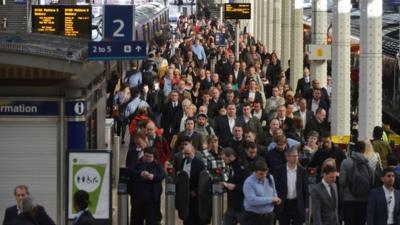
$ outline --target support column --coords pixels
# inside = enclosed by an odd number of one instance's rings
[[[312,43],[320,45],[327,45],[327,0],[313,0],[312,3],[313,12],[312,13]],[[311,66],[310,70],[312,79],[318,79],[320,83],[321,87],[326,87],[327,79],[327,62],[324,60],[311,60]],[[336,19],[338,18],[333,18]]]
[[[284,71],[285,70],[289,67],[288,62],[288,61],[291,57],[290,56],[290,49],[291,41],[290,43],[291,33],[291,0],[282,0],[282,23],[281,44],[281,57],[280,55],[281,67]]]
[[[350,65],[350,20],[351,0],[334,0],[334,5],[332,21],[333,24],[332,29],[333,33],[332,52],[332,73],[333,83],[331,99],[331,110],[330,114],[331,124],[331,135],[350,135],[351,133],[350,115],[351,111],[351,101],[350,86],[351,82],[350,77],[351,70]]]
[[[251,0],[251,18],[250,22],[252,25],[252,30],[251,34],[257,41],[257,13],[258,13],[256,9],[257,5],[257,1],[253,0]]]
[[[273,25],[274,29],[273,36],[272,36],[274,44],[273,45],[276,53],[279,58],[281,57],[281,39],[278,37],[281,37],[281,26],[282,22],[281,13],[282,7],[281,9],[282,4],[282,0],[275,0],[273,1],[274,7],[274,16]]]
[[[303,0],[292,0],[292,4],[291,27],[291,57],[290,84],[293,89],[296,90],[297,82],[302,76],[303,72]]]
[[[362,0],[360,8],[361,13],[360,26],[360,56],[359,101],[359,138],[371,138],[374,126],[382,126],[382,0]]]
[[[268,6],[267,1],[269,0],[260,0],[261,2],[262,11],[261,18],[261,22],[260,20],[261,26],[261,34],[260,39],[263,45],[268,47],[269,50],[270,48],[271,47],[267,45],[267,37],[266,39],[267,33],[267,8]]]
[[[274,0],[267,0],[267,5],[266,9],[265,9],[267,13],[266,18],[267,25],[266,40],[266,44],[270,50],[271,51],[275,50],[274,49],[274,44],[273,40],[274,36],[273,37],[274,27],[273,21],[274,17]]]
[[[261,0],[255,2],[257,2],[256,6],[257,16],[258,17],[254,18],[256,21],[257,36],[256,41],[261,40],[262,34],[262,17],[263,13],[262,6],[263,1],[259,1]]]

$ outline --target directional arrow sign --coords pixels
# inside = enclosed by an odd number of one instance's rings
[[[129,41],[115,42],[104,41],[100,42],[89,42],[88,47],[88,60],[119,60],[140,59],[146,59],[147,56],[146,51],[147,47],[145,41]]]

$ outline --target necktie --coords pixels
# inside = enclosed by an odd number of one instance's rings
[[[186,165],[191,163],[192,159],[186,158],[186,162],[185,163]]]
[[[329,185],[330,187],[331,197],[334,202],[335,208],[336,206],[336,195],[334,190],[333,185]]]

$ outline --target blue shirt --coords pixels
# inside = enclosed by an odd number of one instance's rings
[[[198,45],[194,44],[193,46],[192,44],[192,49],[193,53],[195,53],[198,59],[202,61],[205,59],[206,59],[206,57],[204,49],[202,45]]]
[[[172,80],[168,79],[170,78],[166,76],[164,78],[164,85],[163,90],[164,96],[168,96],[172,90],[173,86],[172,88]]]
[[[137,97],[131,101],[127,106],[124,113],[124,117],[127,118],[128,118],[135,113],[138,108],[143,107],[148,107],[149,109],[149,106],[147,102],[140,99],[140,97]]]
[[[268,178],[269,177],[265,178],[264,182],[262,183],[256,178],[254,173],[246,179],[244,183],[243,189],[244,197],[244,210],[259,214],[270,213],[274,210],[274,206],[272,202],[272,197],[277,197],[277,193],[275,187],[275,183],[273,178],[270,174],[270,178],[272,182],[271,186]]]
[[[130,88],[133,88],[139,86],[142,82],[142,74],[141,72],[137,72],[129,76],[129,78],[127,78],[127,83],[128,83]]]
[[[289,138],[287,138],[287,143],[289,148],[291,148],[291,147],[296,145],[300,145],[301,143],[293,139]],[[276,142],[272,142],[268,145],[267,150],[269,151],[273,150],[277,146]]]

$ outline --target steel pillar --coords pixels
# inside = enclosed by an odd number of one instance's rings
[[[280,55],[281,63],[281,67],[284,71],[285,70],[289,67],[288,62],[288,61],[291,57],[290,56],[290,49],[291,41],[290,43],[291,37],[291,0],[282,0],[282,23],[281,44],[281,57]]]
[[[249,23],[249,34],[250,32],[251,36],[254,36],[255,38],[255,31],[254,27],[255,29],[256,20],[253,18],[256,18],[255,3],[257,1],[253,0],[250,0],[251,8],[251,19]]]
[[[376,126],[382,126],[382,0],[362,0],[360,6],[361,17],[360,22],[360,56],[359,101],[359,138],[371,138],[373,129]]]
[[[327,44],[327,0],[312,0],[312,7],[313,10],[312,15],[312,43],[315,44],[323,45]],[[324,60],[313,60],[311,63],[311,71],[310,69],[312,79],[318,79],[320,83],[321,87],[326,87],[327,79],[327,62]],[[336,17],[332,19],[337,19]]]
[[[256,4],[255,8],[256,14],[255,18],[253,18],[256,24],[255,30],[256,28],[256,33],[255,38],[256,36],[256,41],[261,40],[261,36],[262,20],[261,15],[262,17],[262,2],[264,2],[259,0],[254,2],[256,2]]]
[[[261,6],[261,22],[260,20],[261,27],[261,31],[260,40],[263,45],[268,47],[269,50],[271,47],[272,46],[268,46],[268,44],[266,40],[267,34],[267,8],[268,6],[267,1],[269,0],[260,0]]]
[[[274,44],[273,40],[274,36],[273,34],[274,30],[274,26],[273,22],[274,16],[274,0],[267,0],[266,5],[267,3],[267,7],[265,9],[266,13],[267,11],[266,18],[267,27],[266,36],[266,40],[265,42],[268,47],[272,52],[274,49]]]
[[[333,31],[332,54],[332,71],[333,85],[331,99],[331,110],[330,114],[331,124],[331,134],[341,136],[346,135],[350,135],[351,131],[350,116],[351,111],[350,76],[351,71],[350,64],[350,20],[351,0],[334,0],[333,19],[332,21],[333,25],[332,29]]]
[[[276,53],[278,56],[279,58],[281,55],[281,39],[278,37],[281,37],[281,31],[282,17],[281,19],[282,13],[281,14],[282,7],[281,9],[282,4],[282,0],[275,0],[273,1],[274,7],[274,14],[273,19],[274,17],[273,24],[274,31],[273,34],[273,43],[274,49]]]
[[[292,0],[292,4],[291,27],[291,58],[290,83],[291,87],[295,90],[297,86],[297,81],[302,77],[303,71],[303,0]]]

